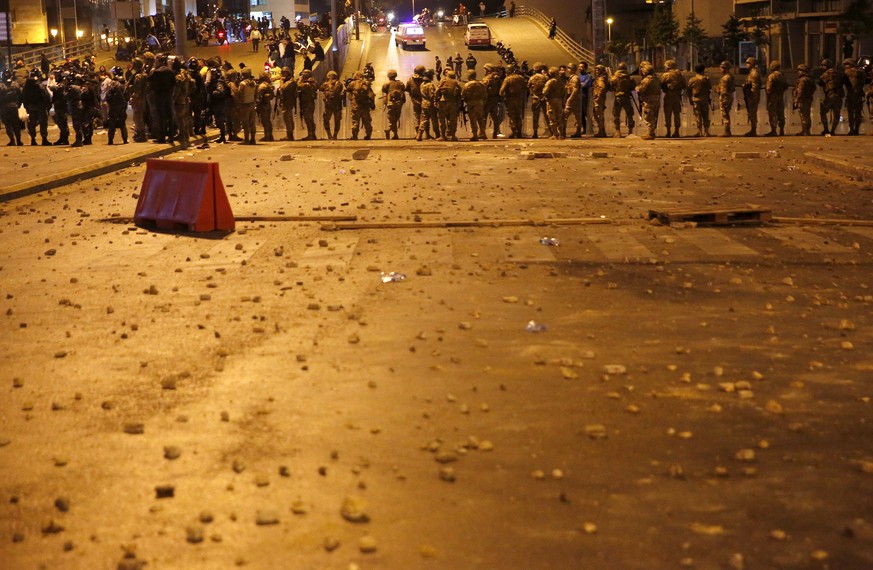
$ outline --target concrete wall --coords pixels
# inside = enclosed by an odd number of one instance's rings
[[[693,10],[697,18],[702,20],[702,26],[710,38],[720,37],[723,31],[722,26],[733,12],[733,6],[731,2],[724,0],[676,0],[673,6],[673,11],[677,18],[680,24],[680,29],[684,29],[688,15],[691,13],[693,5]]]
[[[49,42],[48,30],[43,0],[10,0],[13,43],[18,45],[29,44],[41,44]]]

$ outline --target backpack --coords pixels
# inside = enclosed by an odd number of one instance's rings
[[[126,106],[127,102],[124,95],[124,90],[120,83],[116,81],[113,81],[108,90],[106,96],[106,102],[111,107],[119,107]]]

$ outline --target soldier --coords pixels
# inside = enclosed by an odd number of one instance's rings
[[[721,137],[728,137],[732,136],[731,129],[731,118],[730,114],[733,103],[735,90],[735,83],[731,67],[731,63],[727,61],[723,61],[720,65],[722,74],[717,87],[719,98],[719,103],[724,131]]]
[[[18,109],[20,105],[21,90],[16,82],[10,79],[5,81],[0,81],[0,119],[4,124],[10,140],[7,146],[24,146],[21,137],[21,124],[18,113]]]
[[[492,138],[496,138],[501,134],[500,129],[502,121],[502,104],[500,92],[502,85],[502,77],[497,67],[491,64],[485,64],[484,68],[486,74],[483,80],[486,86],[488,94],[487,95],[485,112],[487,118],[490,118],[492,122]]]
[[[820,116],[824,129],[821,134],[825,135],[829,134],[834,135],[840,119],[840,113],[842,108],[844,93],[844,83],[837,70],[832,67],[832,62],[828,59],[822,59],[821,66],[823,71],[817,83],[823,88],[824,93],[822,101],[820,105]],[[830,120],[827,116],[831,114]]]
[[[187,69],[183,68],[179,59],[173,61],[173,68],[176,73],[173,91],[174,115],[175,123],[178,130],[178,140],[182,149],[188,148],[190,141],[190,135],[193,130],[193,121],[191,109],[191,97],[196,87],[196,83],[190,75]]]
[[[69,144],[69,129],[67,113],[66,94],[68,87],[68,74],[56,72],[56,83],[55,87],[52,91],[52,102],[54,109],[54,120],[59,129],[59,139],[52,144],[59,146]]]
[[[624,111],[628,127],[628,134],[632,133],[635,126],[633,111],[632,95],[637,83],[628,75],[626,63],[622,62],[618,64],[618,68],[610,81],[615,98],[613,108],[613,114],[615,131],[613,136],[616,138],[621,138],[621,113]]]
[[[548,69],[549,78],[543,89],[543,95],[546,100],[547,113],[550,133],[551,133],[550,139],[564,139],[566,127],[564,119],[564,98],[566,86],[558,68],[552,67]]]
[[[654,73],[654,69],[650,62],[644,60],[640,65],[640,71],[642,78],[637,89],[642,107],[642,115],[647,127],[647,133],[641,136],[642,139],[651,140],[655,138],[659,112],[660,108],[662,87],[659,79]]]
[[[344,100],[344,89],[343,84],[339,81],[337,72],[330,70],[327,74],[326,79],[319,88],[322,95],[324,107],[323,116],[323,125],[327,134],[329,139],[336,140],[339,132]],[[331,130],[330,119],[333,118],[333,130]]]
[[[421,120],[419,124],[416,140],[420,141],[424,138],[428,139],[440,137],[438,114],[437,84],[433,80],[436,71],[430,69],[425,72],[423,81],[420,87],[420,91],[422,99],[422,111]],[[434,136],[432,137],[430,131],[431,125],[434,130]]]
[[[846,96],[845,101],[848,118],[849,129],[848,136],[859,136],[862,120],[865,77],[863,71],[858,69],[852,59],[846,58],[843,62],[844,71],[843,73],[845,90]]]
[[[605,124],[606,102],[608,93],[611,89],[610,81],[604,66],[600,65],[596,65],[594,69],[594,76],[592,92],[593,104],[593,117],[598,129],[594,136],[596,138],[606,138]]]
[[[439,83],[436,92],[438,103],[439,121],[441,136],[437,140],[449,140],[454,142],[458,141],[456,134],[458,117],[461,103],[461,87],[453,70],[448,70],[445,77]]]
[[[699,137],[707,137],[711,136],[709,131],[710,125],[711,85],[709,78],[705,74],[705,64],[698,64],[695,68],[695,76],[689,79],[687,87],[691,101],[696,122],[697,132],[694,136]]]
[[[238,136],[241,126],[241,120],[240,111],[236,101],[239,85],[241,81],[241,77],[240,73],[230,68],[224,75],[224,80],[228,91],[228,95],[225,100],[225,111],[224,115],[228,137],[228,141],[238,142],[243,140]]]
[[[375,108],[375,94],[372,89],[369,82],[363,76],[362,72],[354,72],[353,79],[346,87],[346,91],[349,95],[352,115],[352,140],[357,140],[360,127],[362,123],[365,130],[365,140],[370,140],[372,133],[372,129],[371,110]]]
[[[871,121],[871,127],[869,131],[868,129],[867,135],[873,135],[873,83],[867,87],[865,94],[867,105],[868,111],[868,115]]]
[[[461,75],[464,63],[464,59],[462,57],[460,53],[457,53],[453,61],[454,65],[454,70],[457,78]]]
[[[264,72],[260,74],[258,84],[256,88],[256,104],[257,112],[264,134],[260,140],[263,142],[272,142],[275,140],[273,136],[272,115],[274,107],[275,94],[275,90],[271,79],[269,73]]]
[[[187,61],[186,68],[188,69],[189,75],[194,81],[195,85],[191,97],[192,126],[194,135],[206,135],[206,128],[207,116],[206,105],[207,97],[204,76],[201,72],[202,66],[198,60],[192,57]]]
[[[246,67],[241,70],[240,74],[242,78],[238,85],[234,94],[238,117],[243,130],[243,144],[248,145],[256,145],[255,139],[257,124],[257,117],[256,100],[257,86],[253,80],[251,68]]]
[[[509,120],[511,133],[508,138],[522,138],[524,99],[526,91],[526,85],[524,79],[518,72],[516,66],[510,66],[508,75],[503,81],[499,93],[504,100],[506,105],[506,110]]]
[[[82,105],[81,125],[82,135],[82,145],[92,145],[92,140],[94,123],[94,119],[100,116],[99,101],[99,88],[95,77],[91,74],[86,74],[83,81],[81,101]]]
[[[663,104],[665,116],[666,132],[666,137],[679,138],[680,134],[682,103],[682,95],[687,86],[684,75],[676,68],[676,61],[671,59],[664,62],[666,70],[660,77],[661,88],[664,93],[664,99]],[[675,127],[671,133],[671,125]]]
[[[227,133],[226,100],[231,97],[229,88],[223,76],[217,67],[213,65],[209,70],[208,75],[208,80],[206,88],[207,94],[207,102],[209,109],[220,132],[220,137],[214,141],[218,144],[223,144],[227,142]]]
[[[784,100],[784,94],[788,87],[787,82],[781,72],[781,64],[777,61],[772,61],[769,67],[771,72],[767,78],[765,90],[767,94],[767,106],[769,122],[771,130],[764,136],[776,136],[777,132],[777,124],[779,136],[784,136],[785,119]]]
[[[51,97],[46,86],[41,83],[42,76],[40,70],[34,68],[26,80],[21,93],[21,101],[28,114],[27,127],[32,146],[37,146],[36,133],[38,126],[43,146],[52,146],[47,137],[48,119],[48,113],[51,108]]]
[[[124,86],[121,82],[125,71],[120,67],[113,67],[114,76],[110,82],[106,94],[106,101],[108,105],[108,117],[107,121],[108,143],[110,145],[114,144],[114,137],[116,130],[120,130],[123,145],[128,143],[128,134],[126,124],[128,102]]]
[[[742,87],[750,126],[750,130],[743,136],[750,137],[757,137],[757,119],[758,107],[760,99],[760,91],[762,87],[762,82],[758,68],[757,59],[753,57],[746,58],[746,65],[749,72],[745,81]]]
[[[811,136],[811,108],[816,87],[814,81],[808,72],[808,68],[804,63],[797,66],[798,77],[797,82],[793,90],[793,108],[798,110],[800,116],[801,130],[798,136]]]
[[[168,65],[168,58],[164,56],[158,56],[155,61],[156,66],[149,75],[149,84],[154,95],[155,107],[149,111],[156,115],[156,135],[158,144],[172,143],[171,121],[173,116],[173,90],[176,75]],[[86,137],[86,144],[90,138]]]
[[[465,103],[469,116],[472,134],[471,141],[486,140],[487,138],[485,131],[486,123],[486,119],[484,111],[487,97],[487,90],[484,83],[476,80],[477,75],[475,69],[468,69],[467,74],[468,80],[462,88],[461,95]]]
[[[442,76],[443,66],[439,56],[435,56],[435,75],[437,79],[441,79]]]
[[[301,73],[297,83],[299,106],[299,112],[307,128],[307,137],[301,140],[316,140],[314,115],[318,89],[316,82],[312,77],[311,70],[304,69]]]
[[[563,111],[564,125],[566,130],[569,117],[573,116],[575,123],[576,131],[570,138],[580,138],[585,125],[584,113],[582,105],[582,91],[580,74],[576,73],[576,66],[570,66],[570,74],[565,86],[565,106]]]
[[[413,106],[414,124],[414,128],[417,134],[422,120],[422,100],[421,87],[425,80],[425,66],[419,65],[414,68],[414,73],[407,81],[405,87]]]
[[[287,67],[282,67],[280,74],[280,84],[278,91],[277,103],[285,126],[286,136],[281,140],[290,141],[294,141],[294,119],[293,115],[296,109],[297,97],[297,84],[293,77],[291,69]]]
[[[70,115],[75,135],[75,140],[71,147],[81,147],[84,143],[84,133],[83,126],[84,122],[83,103],[82,99],[85,94],[84,79],[81,74],[75,74],[72,79],[66,97],[69,115]]]
[[[399,139],[398,131],[400,116],[402,111],[402,107],[406,101],[405,86],[401,81],[397,80],[397,71],[392,69],[387,72],[388,82],[382,85],[382,91],[385,101],[384,105],[387,110],[388,127],[385,131],[385,138],[389,139],[393,133],[393,140]]]
[[[543,89],[549,78],[546,72],[547,68],[542,62],[536,62],[533,66],[533,74],[528,81],[527,87],[531,100],[531,105],[532,123],[533,131],[532,138],[537,139],[540,120],[540,116],[542,113],[546,121],[546,125],[548,128],[548,118],[545,106],[545,98],[543,94]]]

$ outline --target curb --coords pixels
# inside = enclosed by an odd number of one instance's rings
[[[77,181],[85,180],[128,167],[134,163],[171,154],[183,150],[176,144],[172,146],[164,145],[155,149],[123,155],[57,174],[45,176],[5,188],[0,193],[0,203],[32,195],[47,190],[56,188]],[[211,135],[195,137],[190,139],[190,146],[205,143]]]
[[[823,155],[816,153],[808,152],[803,154],[810,163],[854,177],[856,180],[873,181],[873,167],[863,165],[853,164],[848,161]]]

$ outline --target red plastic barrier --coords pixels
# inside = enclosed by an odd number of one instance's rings
[[[134,218],[135,224],[140,226],[153,225],[161,229],[176,229],[184,225],[189,231],[202,232],[220,230],[234,230],[235,221],[219,172],[218,163],[153,160],[148,160],[146,173],[139,196]]]

